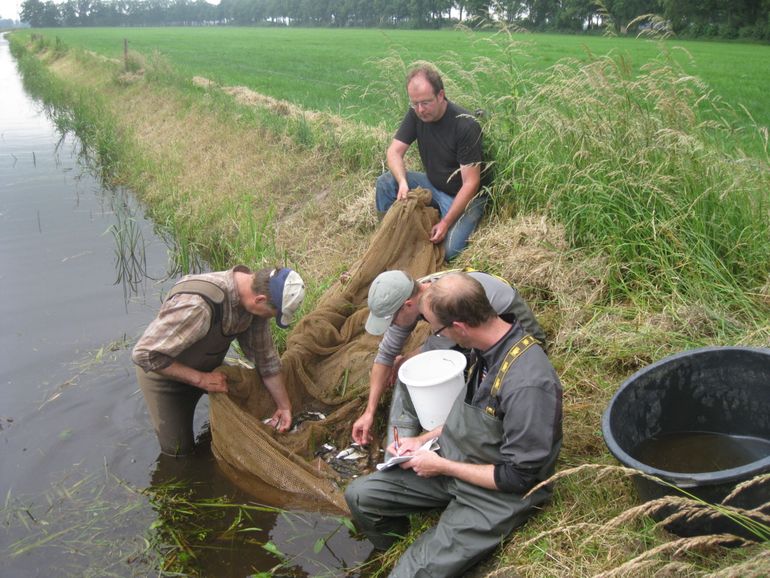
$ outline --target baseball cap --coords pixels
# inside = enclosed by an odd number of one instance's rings
[[[413,293],[414,283],[407,274],[399,270],[385,271],[376,277],[369,288],[368,298],[369,316],[365,325],[366,331],[374,335],[382,335],[392,322],[393,317]]]
[[[275,269],[270,275],[269,282],[269,289],[271,302],[273,306],[277,311],[276,318],[277,325],[282,328],[287,328],[292,321],[294,315],[299,307],[300,307],[305,296],[305,288],[303,280],[297,272],[288,268]]]

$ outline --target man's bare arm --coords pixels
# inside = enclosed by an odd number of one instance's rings
[[[402,142],[394,138],[386,152],[386,158],[389,170],[398,184],[397,200],[404,200],[409,189],[406,174],[405,155],[410,145]]]

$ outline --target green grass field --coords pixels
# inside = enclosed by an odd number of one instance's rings
[[[157,51],[166,57],[179,72],[187,76],[199,75],[224,85],[241,85],[271,96],[290,101],[309,109],[330,111],[346,116],[354,116],[370,123],[384,122],[390,127],[399,120],[400,112],[371,96],[361,102],[359,90],[345,91],[346,86],[365,87],[380,77],[382,71],[375,61],[394,53],[407,63],[420,59],[441,63],[451,61],[470,69],[480,56],[499,59],[502,54],[489,43],[495,37],[490,33],[469,33],[462,31],[418,31],[353,29],[347,30],[264,28],[90,28],[49,30],[46,34],[58,36],[69,46],[80,47],[112,57],[121,57],[125,38],[130,48],[147,55]],[[528,69],[543,70],[565,57],[586,58],[588,53],[599,55],[613,53],[625,56],[635,70],[659,54],[663,45],[669,48],[687,72],[701,78],[726,102],[735,107],[745,107],[760,126],[770,125],[770,46],[669,40],[662,43],[643,39],[532,34],[522,34],[515,37],[523,43],[512,59],[524,74]]]

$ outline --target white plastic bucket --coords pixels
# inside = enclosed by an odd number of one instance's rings
[[[408,390],[422,427],[428,431],[444,424],[453,404],[465,385],[463,371],[466,365],[466,356],[456,350],[433,350],[418,354],[402,364],[398,372],[398,377]]]

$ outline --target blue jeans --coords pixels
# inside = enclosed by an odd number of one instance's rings
[[[483,216],[487,198],[486,194],[479,194],[472,199],[459,219],[450,227],[444,240],[445,258],[448,262],[466,247],[468,239],[475,229]],[[442,218],[447,214],[454,198],[433,186],[426,175],[422,173],[409,171],[407,175],[409,190],[420,187],[431,191],[432,195],[431,206],[438,209]],[[378,212],[383,213],[387,211],[397,199],[398,184],[391,172],[387,171],[376,180],[376,208]]]

